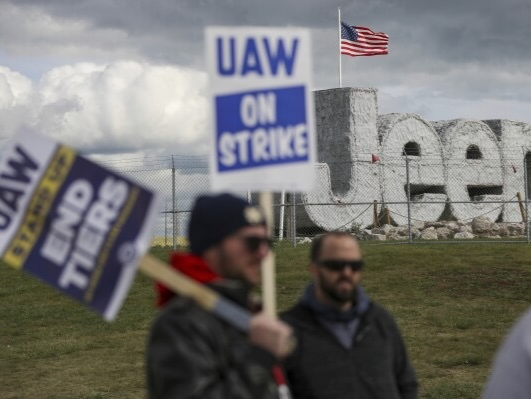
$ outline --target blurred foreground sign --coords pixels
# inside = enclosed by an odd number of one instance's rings
[[[304,29],[244,27],[214,27],[206,29],[206,48],[213,110],[213,142],[211,154],[211,173],[213,189],[236,191],[246,190],[257,191],[263,190],[272,191],[288,190],[293,191],[308,191],[313,188],[315,177],[315,137],[313,96],[311,90],[311,48],[309,31]]]
[[[149,245],[156,208],[155,194],[114,173],[78,155],[71,149],[43,136],[25,133],[15,137],[10,145],[2,155],[0,163],[0,251],[3,261],[13,268],[22,269],[100,313],[107,320],[114,319],[130,287],[136,272],[136,266]]]

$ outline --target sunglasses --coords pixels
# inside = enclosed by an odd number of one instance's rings
[[[325,260],[317,262],[318,265],[327,269],[334,271],[342,271],[345,267],[349,267],[353,271],[358,271],[362,269],[365,263],[361,260],[334,260]]]
[[[241,239],[244,244],[245,248],[250,252],[256,252],[261,246],[262,245],[266,245],[269,249],[271,248],[273,244],[273,240],[269,238],[265,237],[251,236],[240,236],[239,238]]]

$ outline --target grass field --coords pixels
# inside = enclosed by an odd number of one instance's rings
[[[471,244],[467,245],[421,245],[363,246],[367,264],[364,274],[364,285],[370,296],[393,312],[402,330],[421,385],[421,398],[454,399],[478,398],[489,371],[493,355],[507,330],[530,303],[531,261],[531,246],[523,244]],[[150,325],[156,313],[153,304],[153,284],[148,278],[139,275],[116,321],[108,324],[94,314],[25,274],[0,265],[0,399],[52,398],[64,399],[145,398],[144,352]],[[277,246],[278,301],[281,309],[290,305],[297,299],[308,280],[306,269],[308,244],[293,248],[287,244]],[[154,247],[153,254],[165,259],[168,250]]]

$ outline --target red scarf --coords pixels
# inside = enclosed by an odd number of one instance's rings
[[[215,273],[205,262],[203,259],[192,254],[173,252],[170,259],[170,264],[173,268],[199,282],[205,284],[220,279],[220,276]],[[165,306],[176,294],[171,290],[162,284],[157,282],[156,285],[157,303],[157,307],[161,308]]]

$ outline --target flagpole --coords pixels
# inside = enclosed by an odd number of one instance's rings
[[[343,87],[342,86],[342,78],[341,57],[341,14],[340,7],[338,7],[338,43],[339,49],[338,47],[339,53],[338,52],[339,60],[338,58],[339,73],[339,88]]]

